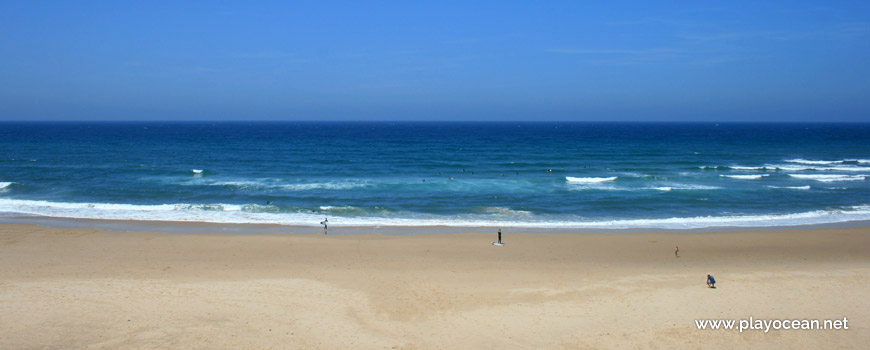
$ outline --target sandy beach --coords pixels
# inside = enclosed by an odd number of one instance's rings
[[[870,277],[870,227],[709,233],[523,234],[505,230],[503,247],[494,247],[495,233],[324,236],[305,234],[178,234],[113,232],[89,229],[61,229],[22,224],[2,224],[0,232],[0,348],[7,349],[436,349],[753,348],[865,348],[870,341]],[[746,319],[848,319],[848,330],[698,330],[696,319]],[[706,288],[706,274],[717,277],[717,289]],[[680,246],[680,257],[674,257],[674,245]]]

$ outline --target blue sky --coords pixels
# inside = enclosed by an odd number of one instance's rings
[[[681,121],[870,121],[870,1],[798,1],[702,2],[612,1],[606,2],[456,1],[376,1],[176,2],[0,1],[0,120],[508,120]]]

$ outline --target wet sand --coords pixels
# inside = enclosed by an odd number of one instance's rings
[[[400,349],[775,348],[865,348],[870,341],[870,293],[870,227],[706,233],[524,234],[505,231],[503,247],[494,247],[495,233],[399,235],[195,234],[130,233],[83,229],[61,229],[22,224],[1,224],[0,235],[0,348],[7,349],[151,349],[155,348]],[[749,319],[847,319],[849,330],[789,330],[753,331],[698,330],[695,319]],[[718,289],[706,288],[706,274],[715,275]],[[680,258],[674,257],[674,245],[680,245]]]

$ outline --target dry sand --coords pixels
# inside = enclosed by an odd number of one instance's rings
[[[836,229],[709,233],[599,234],[516,234],[505,230],[505,247],[491,246],[496,234],[438,234],[399,236],[361,235],[345,236],[122,233],[82,229],[62,229],[7,223],[0,228],[0,349],[420,349],[755,348],[866,348],[870,342],[870,227]],[[697,330],[695,319],[744,319],[762,319],[848,319],[849,330],[789,330],[753,331]],[[706,274],[716,276],[718,289],[705,288]],[[680,245],[680,258],[674,258],[674,245]]]

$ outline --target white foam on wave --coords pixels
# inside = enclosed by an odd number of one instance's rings
[[[867,175],[853,175],[831,174],[789,174],[789,176],[799,179],[812,180],[822,182],[854,181],[864,181]]]
[[[621,191],[626,192],[655,190],[657,191],[668,192],[678,190],[694,190],[698,191],[713,190],[717,190],[722,189],[722,187],[701,185],[681,184],[665,184],[658,186],[636,187],[623,187],[598,184],[576,184],[575,188],[568,188],[571,190],[587,190],[610,191]]]
[[[657,176],[653,175],[649,175],[635,172],[623,172],[619,175],[623,177],[642,178],[654,178]]]
[[[767,186],[768,188],[779,189],[801,190],[810,190],[812,186],[807,185],[805,186]]]
[[[331,212],[341,214],[365,214],[365,209],[359,207],[351,206],[319,206],[320,211]],[[386,213],[387,211],[380,207],[374,207],[382,213]]]
[[[221,186],[236,187],[244,189],[251,188],[263,187],[264,188],[269,186],[265,183],[254,181],[217,181],[215,182],[211,182],[206,185],[211,186]]]
[[[520,210],[516,210],[508,208],[502,207],[487,207],[483,209],[483,213],[493,214],[499,216],[530,216],[534,214],[529,211]]]
[[[616,180],[619,177],[566,177],[566,181],[569,183],[580,184],[587,184],[607,182]]]
[[[637,219],[572,223],[553,223],[555,227],[601,229],[642,229],[646,228],[665,229],[698,229],[716,227],[764,227],[825,224],[854,221],[865,221],[870,219],[870,206],[862,205],[836,210],[819,210],[800,213],[769,215],[723,216],[689,217],[658,219]]]
[[[768,167],[764,166],[756,167],[758,166],[752,167],[754,166],[729,166],[728,168],[732,169],[733,170],[765,170],[769,169]]]
[[[283,190],[292,191],[323,190],[343,190],[366,187],[370,185],[365,183],[347,182],[329,182],[325,183],[312,183],[290,184],[275,186]]]
[[[719,175],[722,177],[731,178],[735,179],[746,180],[761,179],[761,178],[769,176],[769,174],[759,174],[755,175]]]
[[[240,189],[274,189],[288,191],[328,190],[343,190],[366,187],[371,185],[365,182],[349,181],[313,183],[282,183],[278,180],[256,180],[252,181],[232,181],[186,182],[181,185],[195,185],[218,186],[236,187]]]
[[[190,180],[182,182],[172,183],[183,186],[200,186],[221,187],[225,187],[232,190],[267,190],[276,188],[276,185],[263,181],[250,180],[246,181],[230,181],[206,180],[199,176],[194,175]]]
[[[241,211],[250,212],[269,212],[276,213],[281,211],[280,207],[270,204],[263,205],[257,204],[247,204],[241,206]]]
[[[446,216],[416,214],[412,216],[387,217],[330,215],[331,226],[410,226],[414,227],[429,226],[471,227],[491,226],[529,228],[590,229],[698,229],[716,227],[761,227],[824,224],[854,221],[870,221],[870,204],[839,209],[819,210],[799,213],[766,215],[682,217],[610,220],[591,220],[579,218],[566,218],[556,219],[504,208],[493,208],[492,213]],[[248,224],[252,223],[307,226],[319,226],[323,213],[300,213],[251,212],[243,209],[247,206],[219,204],[204,205],[182,204],[142,205],[98,203],[67,203],[25,200],[0,199],[0,212],[67,218],[90,219],[226,223]]]
[[[254,211],[255,205],[217,204],[187,204],[183,203],[151,205],[119,204],[111,203],[87,203],[57,202],[30,200],[0,199],[0,212],[53,217],[85,219],[155,221],[201,222],[216,223],[271,223],[280,224],[285,222],[281,218],[284,214],[278,215],[271,213],[261,213]]]
[[[816,167],[812,166],[789,165],[773,165],[777,170],[784,171],[834,171],[857,172],[870,171],[870,168],[866,167],[845,165],[841,166]]]
[[[790,171],[794,172],[809,171],[814,171],[818,169],[815,167],[808,166],[786,165],[777,165],[771,167],[773,168],[780,171]]]
[[[852,162],[856,162],[860,164],[870,164],[870,159],[847,159],[844,161]]]
[[[722,170],[726,169],[744,171],[834,171],[838,171],[857,172],[870,170],[870,168],[864,166],[850,165],[835,165],[844,163],[846,161],[816,161],[794,160],[786,160],[789,164],[766,164],[762,166],[744,166],[740,165],[720,166],[700,166],[699,168],[703,170]]]
[[[722,187],[714,186],[699,185],[683,184],[671,184],[673,185],[653,187],[645,188],[648,189],[657,190],[666,192],[676,190],[718,190]]]
[[[0,182],[0,190],[4,189],[12,184],[14,182]]]
[[[783,162],[792,163],[804,164],[815,165],[821,165],[840,164],[844,162],[843,160],[833,161],[811,160],[809,160],[798,158],[794,159],[783,160],[785,161]]]
[[[319,209],[322,210],[326,211],[333,210],[354,210],[359,208],[352,206],[320,206]]]

